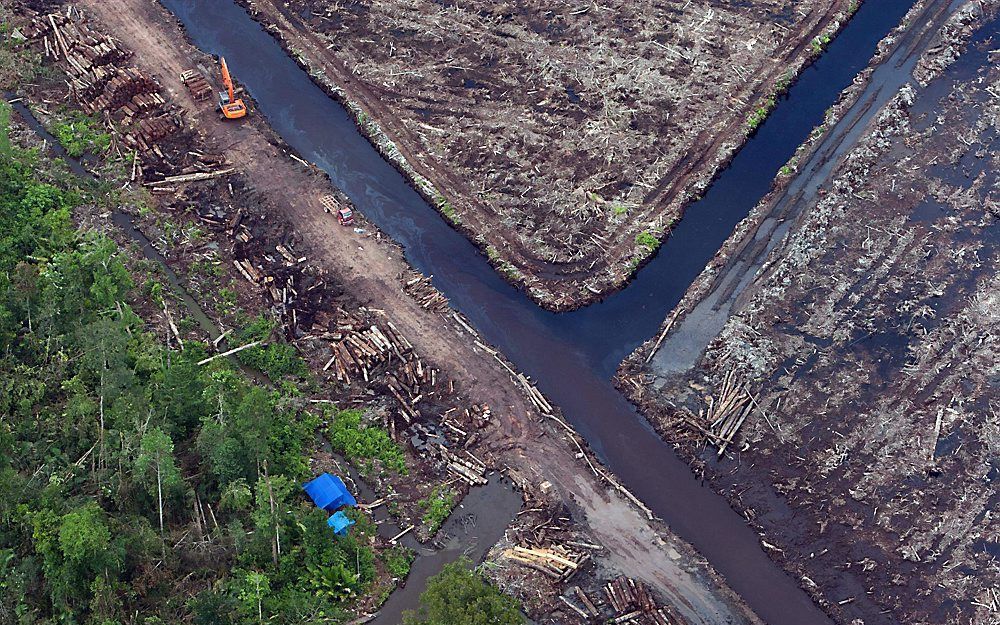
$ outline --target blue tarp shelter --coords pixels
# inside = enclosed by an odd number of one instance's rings
[[[342,511],[338,511],[328,519],[327,524],[333,529],[335,534],[343,536],[346,535],[349,527],[355,524],[355,521],[347,517]]]
[[[356,500],[347,489],[343,481],[338,477],[325,472],[302,486],[316,506],[332,513],[344,505],[357,506]]]

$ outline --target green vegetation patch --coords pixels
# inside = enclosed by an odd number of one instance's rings
[[[757,108],[751,112],[747,119],[748,132],[754,132],[767,118],[776,105],[776,98],[774,94],[761,101]]]
[[[21,47],[12,35],[14,31],[13,25],[7,22],[0,22],[0,90],[12,90],[24,83],[32,81],[37,75],[41,68],[39,55]],[[3,14],[4,9],[0,4],[0,20],[5,19]]]
[[[89,117],[78,111],[74,111],[67,114],[53,124],[52,133],[71,157],[78,158],[86,153],[95,154],[100,154],[109,149],[111,140],[110,135],[105,132],[99,120]]]
[[[392,439],[387,431],[382,428],[364,422],[364,413],[359,410],[341,410],[333,409],[326,413],[331,422],[327,430],[330,442],[334,449],[345,456],[348,460],[370,468],[371,462],[377,460],[386,468],[404,475],[408,472],[403,451]]]
[[[397,545],[385,551],[379,556],[391,576],[398,580],[405,580],[416,557],[416,553],[411,549],[401,545]]]
[[[637,245],[648,252],[653,252],[659,247],[660,243],[659,239],[652,233],[648,231],[643,231],[637,235],[635,240]]]
[[[458,218],[456,210],[447,198],[439,194],[435,198],[434,203],[438,210],[448,219],[453,222],[458,223]]]
[[[451,513],[457,502],[455,493],[446,487],[437,487],[428,497],[421,500],[418,503],[419,508],[424,512],[422,520],[427,528],[430,535],[435,534]]]
[[[425,591],[421,594],[419,610],[406,613],[403,621],[405,625],[522,625],[526,622],[517,600],[502,593],[473,568],[470,559],[463,557],[457,561],[446,565],[440,573],[430,578]]]
[[[825,49],[832,39],[831,35],[827,34],[816,36],[810,43],[813,54],[818,55]]]
[[[305,376],[308,372],[308,368],[293,346],[275,337],[276,322],[262,315],[251,319],[238,334],[238,344],[243,345],[258,341],[269,341],[265,344],[239,352],[237,356],[242,363],[263,372],[275,383],[289,376]]]
[[[10,158],[12,154],[12,149],[9,134],[9,130],[11,111],[11,107],[6,101],[0,100],[0,158]]]

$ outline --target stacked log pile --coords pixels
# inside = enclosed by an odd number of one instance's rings
[[[431,280],[432,277],[425,276],[415,271],[410,271],[411,276],[404,284],[403,290],[419,303],[422,308],[436,312],[444,312],[449,308],[447,298],[434,287]]]
[[[69,5],[65,10],[47,14],[30,14],[28,22],[18,28],[27,45],[35,46],[45,58],[52,61],[67,73],[71,91],[85,113],[99,116],[123,129],[122,138],[124,146],[148,159],[163,160],[164,156],[158,143],[175,133],[183,126],[180,117],[170,110],[157,82],[137,68],[123,65],[133,54],[114,38],[97,31],[88,24],[82,12]]]
[[[645,584],[621,575],[605,585],[604,590],[609,605],[615,613],[609,621],[616,624],[625,623],[634,623],[638,625],[673,625],[681,622],[672,612],[669,608],[658,606],[649,589]]]
[[[202,74],[194,70],[185,70],[180,76],[182,82],[185,86],[192,98],[197,101],[203,101],[208,99],[213,94],[214,89]]]
[[[508,558],[561,582],[565,582],[570,578],[590,559],[590,555],[574,551],[562,545],[554,544],[549,546],[532,548],[524,546],[515,546],[504,551],[504,555]]]
[[[332,372],[337,380],[350,386],[352,379],[361,378],[366,384],[373,380],[373,372],[382,365],[391,363],[394,357],[406,365],[397,370],[402,373],[403,381],[394,375],[388,386],[401,402],[404,394],[410,394],[411,380],[417,385],[424,381],[430,382],[433,376],[431,370],[418,358],[408,358],[412,353],[412,344],[388,323],[381,327],[376,324],[369,325],[357,313],[340,309],[332,327],[336,330],[323,332],[321,338],[328,340],[333,354],[323,368]],[[415,403],[420,400],[414,396],[404,403]]]

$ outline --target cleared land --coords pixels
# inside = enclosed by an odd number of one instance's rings
[[[533,299],[555,310],[576,307],[621,284],[657,246],[688,200],[702,191],[773,104],[773,96],[784,89],[807,60],[822,49],[857,4],[851,1],[811,0],[803,3],[778,0],[727,4],[698,0],[676,4],[648,1],[550,5],[534,2],[441,4],[428,0],[397,0],[377,3],[349,2],[242,0],[328,88],[350,104],[364,130],[451,222],[476,242],[509,280],[527,287]]]
[[[622,369],[621,379],[652,420],[759,527],[765,545],[841,623],[996,623],[1000,574],[997,510],[1000,448],[1000,282],[996,269],[1000,244],[1000,179],[1000,72],[996,64],[997,3],[969,3],[954,16],[917,65],[910,80],[864,125],[821,188],[799,187],[793,192],[777,192],[739,231],[681,305],[675,331],[646,366],[647,347]],[[689,368],[682,364],[699,345],[683,336],[732,302],[728,318]],[[966,51],[954,44],[986,22]],[[768,253],[760,233],[770,233],[777,246]],[[728,458],[716,460],[717,450],[729,437]],[[772,228],[786,218],[794,219],[787,233]],[[763,253],[760,271],[748,259]],[[748,286],[735,286],[745,274]]]

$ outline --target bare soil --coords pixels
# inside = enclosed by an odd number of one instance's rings
[[[545,307],[559,310],[579,307],[620,286],[653,251],[679,217],[686,203],[701,192],[756,127],[751,118],[770,109],[772,101],[836,32],[858,4],[847,0],[762,0],[737,4],[697,1],[674,5],[651,2],[553,6],[527,1],[454,5],[421,0],[376,3],[346,2],[242,0],[331,93],[345,101],[375,145],[410,178],[416,188],[485,252],[501,273]]]
[[[996,63],[997,3],[968,3],[955,14],[917,63],[911,79],[874,117],[817,193],[798,198],[806,207],[737,300],[724,326],[690,370],[673,372],[668,362],[645,365],[648,344],[619,372],[622,385],[656,425],[761,532],[763,544],[841,624],[915,623],[954,624],[998,622],[998,463],[1000,392],[1000,288],[996,268],[1000,244],[997,166],[1000,155],[1000,75]],[[734,259],[747,251],[785,195],[780,189],[744,224],[679,308],[680,327],[713,295]],[[730,374],[755,397],[734,444],[720,461],[704,436],[713,426],[705,419]],[[968,50],[961,45],[983,23],[989,24]]]
[[[759,622],[692,549],[610,487],[614,478],[600,476],[578,438],[551,418],[543,420],[521,386],[499,363],[500,356],[470,340],[469,331],[451,313],[426,309],[402,287],[413,274],[398,247],[362,219],[357,225],[366,232],[340,227],[319,201],[333,192],[326,177],[288,157],[284,147],[259,116],[234,124],[220,121],[212,103],[192,100],[178,76],[199,63],[211,68],[215,62],[190,46],[173,18],[159,5],[142,0],[125,0],[113,4],[97,0],[86,0],[76,5],[136,53],[131,62],[157,79],[165,95],[185,121],[186,139],[199,155],[254,154],[254,159],[231,159],[228,165],[237,169],[231,176],[204,183],[182,184],[155,202],[156,214],[145,217],[144,227],[207,302],[219,303],[218,290],[224,287],[237,291],[239,304],[251,310],[272,305],[276,297],[233,272],[231,261],[241,256],[252,257],[260,268],[280,282],[294,275],[297,286],[312,294],[302,298],[300,327],[330,326],[345,305],[362,306],[367,317],[388,320],[413,343],[414,353],[441,372],[441,380],[453,380],[464,408],[490,406],[491,413],[471,450],[505,472],[530,496],[573,520],[557,533],[600,545],[594,581],[620,572],[649,584],[667,605],[675,607],[687,623],[755,623]],[[242,206],[253,240],[245,245],[231,243],[226,225],[205,225],[206,219],[231,224],[227,218]],[[291,332],[289,338],[303,344],[316,373],[332,385],[332,372],[322,372],[323,342]],[[529,587],[515,565],[502,560],[512,593]],[[552,623],[573,619],[552,595],[544,604]],[[289,268],[276,246],[280,243],[307,259],[307,267]],[[429,400],[425,415],[434,420],[452,404]],[[192,224],[201,224],[210,238],[190,236]],[[423,492],[420,486],[410,492],[398,487],[410,501]],[[422,475],[415,481],[423,486],[434,481],[435,475]]]

